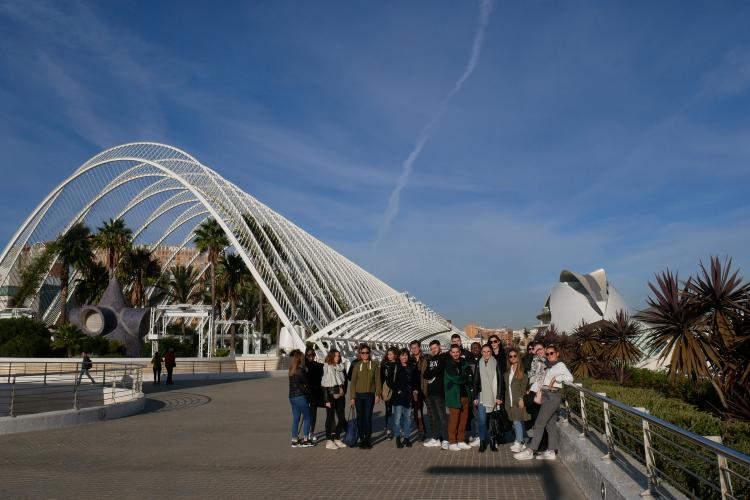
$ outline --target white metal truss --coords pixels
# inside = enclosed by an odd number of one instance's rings
[[[122,218],[134,231],[135,242],[154,248],[161,245],[178,245],[167,261],[172,262],[180,250],[191,244],[197,224],[208,217],[216,219],[230,242],[227,250],[240,256],[282,323],[295,335],[300,325],[307,339],[323,347],[324,341],[351,346],[364,340],[380,346],[405,343],[414,339],[422,341],[460,332],[442,317],[407,294],[399,293],[181,150],[158,143],[132,143],[113,147],[91,158],[53,190],[26,219],[0,256],[0,287],[12,287],[19,283],[23,265],[21,255],[33,245],[51,241],[79,220],[94,228],[109,218]],[[59,297],[55,297],[45,308],[37,296],[26,301],[39,307],[38,316],[53,323],[60,311]]]

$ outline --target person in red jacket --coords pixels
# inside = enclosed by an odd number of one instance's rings
[[[173,384],[173,370],[176,365],[176,359],[174,349],[170,347],[164,356],[164,365],[167,371],[167,379],[166,384]]]

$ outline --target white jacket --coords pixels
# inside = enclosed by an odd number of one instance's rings
[[[336,365],[324,363],[323,372],[323,376],[321,382],[321,387],[333,387],[339,385],[343,385],[345,380],[345,366],[341,363]]]
[[[559,389],[563,387],[563,382],[573,382],[574,378],[564,362],[560,361],[551,366],[545,372],[542,387],[548,387],[553,377],[555,380],[554,388]],[[537,392],[540,388],[538,383],[534,383],[531,388],[532,391]]]

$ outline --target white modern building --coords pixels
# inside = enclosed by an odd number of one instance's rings
[[[542,311],[537,317],[541,322],[541,329],[554,324],[558,331],[570,333],[583,322],[592,323],[605,319],[613,319],[619,310],[630,312],[626,302],[617,290],[609,284],[606,274],[604,269],[598,269],[588,274],[582,274],[564,270],[560,274],[559,282],[554,286],[546,300]]]

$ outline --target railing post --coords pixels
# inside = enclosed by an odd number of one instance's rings
[[[15,415],[15,397],[16,381],[16,377],[13,377],[13,382],[11,392],[11,396],[9,414],[12,417],[16,416]]]
[[[46,385],[47,373],[47,362],[45,362],[44,365],[44,376],[43,385]]]
[[[77,378],[74,382],[74,390],[73,405],[73,409],[78,410],[78,403],[77,399],[78,391],[79,384]]]
[[[223,362],[221,361],[219,361],[219,372],[221,375],[222,371],[222,366]]]
[[[11,374],[12,370],[12,362],[9,362],[8,369],[8,377],[7,382],[10,383]]]
[[[195,361],[193,361],[191,362],[192,368],[192,374],[195,374]]]
[[[731,481],[731,476],[728,471],[728,465],[726,457],[717,453],[717,459],[719,470],[719,475],[722,500],[726,500],[730,498],[735,498]],[[723,444],[721,436],[703,436],[706,438],[719,444]]]
[[[607,460],[614,458],[614,443],[611,423],[611,419],[609,405],[606,401],[603,401],[604,428],[605,432],[607,448],[607,454],[601,458]],[[597,393],[603,397],[606,397],[606,393]]]
[[[640,494],[641,497],[651,497],[656,496],[657,478],[657,474],[655,466],[649,422],[642,418],[641,418],[643,434],[644,452],[646,467],[646,473],[648,481],[647,489]],[[636,407],[635,409],[644,413],[650,413],[645,407]]]
[[[583,391],[579,389],[580,408],[582,421],[582,431],[579,437],[584,439],[588,433],[588,423],[586,411],[585,395]],[[575,384],[580,388],[583,385],[579,383]]]
[[[103,370],[103,377],[102,386],[105,386],[106,384],[106,363],[104,363]]]

